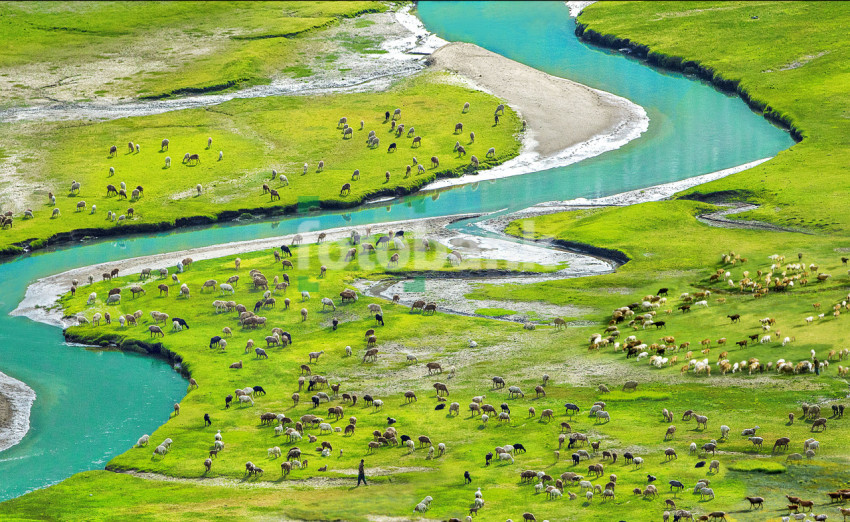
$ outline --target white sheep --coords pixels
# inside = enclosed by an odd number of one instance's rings
[[[500,453],[499,456],[500,460],[507,461],[505,460],[510,460],[513,465],[514,461],[514,460],[513,456],[508,453]]]
[[[161,445],[156,447],[154,451],[154,455],[164,455],[167,453],[167,449],[165,446]]]
[[[223,158],[223,151],[219,151],[219,156],[218,160],[221,161]]]
[[[279,182],[280,180],[281,185],[288,186],[289,184],[288,179],[285,175],[281,174],[279,177]]]
[[[635,457],[633,460],[633,462],[635,466],[635,468],[641,467],[643,463],[643,459],[640,457]]]
[[[171,157],[169,156],[168,155],[165,159],[165,166],[166,168],[170,168],[171,164]]]
[[[223,295],[226,293],[233,294],[234,292],[232,285],[225,283],[220,283],[219,287],[221,291],[221,295]]]
[[[482,423],[486,426],[487,421],[489,420],[489,416],[486,414],[482,414],[481,419]]]
[[[708,307],[708,301],[706,300],[702,300],[694,303],[695,306]]]
[[[145,446],[148,444],[149,440],[149,435],[145,434],[139,438],[137,442],[137,446]]]
[[[254,402],[252,397],[248,395],[240,395],[239,397],[240,403],[245,404],[249,402],[250,402],[252,406],[254,406]]]
[[[89,296],[87,302],[88,306],[89,305],[93,304],[96,300],[97,296],[96,292],[92,292]]]
[[[373,402],[373,405],[375,409],[376,410],[380,409],[383,405],[383,401],[379,399],[375,399]]]
[[[762,344],[766,344],[768,343],[772,340],[772,336],[770,335],[766,335],[762,337],[761,338],[759,342]]]
[[[302,298],[302,302],[310,299],[310,295],[308,291],[302,291],[301,294]]]

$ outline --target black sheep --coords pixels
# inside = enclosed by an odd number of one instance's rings
[[[502,402],[501,407],[502,412],[506,412],[506,413],[510,414],[510,409],[507,403],[503,403]]]
[[[256,395],[260,393],[264,395],[266,394],[266,393],[262,386],[253,386],[253,389]]]
[[[210,417],[208,413],[205,413],[204,416],[205,427],[208,426],[210,426],[212,423]]]
[[[221,336],[215,336],[211,338],[209,345],[210,348],[212,348],[217,345],[218,345],[221,340],[222,340]]]
[[[445,403],[440,403],[435,407],[435,411],[441,410],[445,409]]]
[[[397,147],[396,143],[391,143],[388,149],[388,152],[392,152],[396,150],[397,148]]]
[[[574,413],[578,413],[580,412],[580,408],[576,405],[572,403],[566,403],[565,406],[567,415],[572,416],[574,411]]]
[[[280,247],[282,252],[290,257],[292,257],[292,253],[289,247],[285,245],[283,245]]]
[[[283,281],[288,283],[290,282],[288,274],[285,273],[282,275]]]
[[[225,407],[227,410],[230,406],[233,399],[233,395],[227,395],[225,399]]]
[[[471,477],[468,471],[466,471],[465,470],[464,475],[465,484],[470,484],[472,481]]]
[[[314,407],[318,407],[320,402],[320,400],[318,396],[315,395],[311,397],[312,402]]]
[[[293,344],[292,338],[290,334],[289,333],[284,331],[282,334],[282,336],[286,337],[288,340],[288,344]]]
[[[391,417],[387,417],[387,421],[388,425],[392,425],[396,423],[397,421],[397,420]]]
[[[402,442],[403,443],[410,439],[410,437],[406,435],[401,435],[400,439]]]
[[[577,453],[573,453],[572,456],[572,460],[574,465],[578,465],[580,461],[580,457]]]
[[[338,326],[339,322],[337,318],[333,318],[332,323],[332,327],[333,331],[336,331]]]
[[[185,320],[181,318],[175,317],[171,320],[180,324],[182,328],[189,329],[189,327]]]
[[[255,303],[254,310],[255,313],[261,309],[265,302],[265,300],[260,300]]]
[[[378,323],[382,326],[384,326],[384,323],[382,314],[376,314],[375,317],[376,323]]]
[[[398,230],[400,231],[395,232],[395,237],[404,237],[404,231],[402,230]]]
[[[489,466],[491,461],[493,457],[493,453],[492,452],[488,452],[485,456],[485,466]]]
[[[652,484],[651,483],[657,480],[657,477],[654,476],[650,474],[648,474],[647,477],[648,483]]]
[[[520,452],[524,453],[527,451],[521,443],[515,443],[517,444],[513,444],[514,449],[514,453]]]
[[[669,482],[671,492],[673,488],[677,488],[684,489],[684,485],[679,481],[675,480],[670,480]]]
[[[699,461],[695,466],[695,468],[701,468],[705,466],[706,462],[704,461]]]

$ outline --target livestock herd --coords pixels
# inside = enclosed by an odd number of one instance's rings
[[[145,188],[140,184],[133,187],[125,181],[105,183],[105,196],[98,198],[89,190],[89,196],[100,201],[102,206],[113,207],[105,213],[107,222],[121,224],[138,217],[137,209],[132,206],[120,208],[119,202],[140,203],[145,194]],[[396,140],[411,139],[409,148],[414,152],[422,146],[423,136],[417,133],[414,126],[396,122],[401,115],[401,109],[397,108],[391,113],[386,110],[384,124],[390,124],[387,133]],[[289,177],[272,167],[270,180],[261,183],[263,196],[269,194],[270,202],[281,201],[281,189],[290,187]],[[346,197],[352,193],[353,184],[361,179],[361,169],[353,169],[350,181],[341,186],[339,197]],[[201,152],[186,152],[183,156],[181,164],[188,169],[202,164]],[[452,151],[458,159],[467,155],[466,148],[475,144],[475,132],[470,132],[466,147],[456,140]],[[418,175],[425,173],[426,169],[414,155],[404,169],[404,179],[409,178],[416,167]],[[341,117],[335,130],[341,131],[343,140],[353,139],[354,134],[353,127],[348,126],[348,117]],[[51,208],[50,219],[61,219],[61,212],[54,193],[49,191],[46,204]],[[97,215],[97,205],[80,199],[73,206],[75,213],[82,213],[89,209],[89,215]],[[168,193],[155,194],[152,198],[175,197],[174,190],[180,183],[181,175],[168,177],[174,181],[167,186]],[[0,230],[14,227],[14,211],[9,210],[0,215]],[[471,154],[468,164],[459,166],[462,172],[473,172],[484,163],[476,156]],[[74,179],[69,184],[68,197],[79,196],[86,188],[81,181]],[[370,150],[376,149],[380,142],[377,132],[371,129],[365,141]],[[132,157],[141,154],[141,144],[129,140],[125,154]],[[108,150],[108,157],[111,162],[120,161],[118,145],[111,145]],[[204,186],[198,182],[194,187],[181,191],[200,197],[204,192]],[[22,220],[32,220],[38,213],[29,207],[19,215]],[[159,153],[167,153],[171,144],[171,139],[161,139]],[[497,157],[495,147],[488,147],[484,158],[496,161]],[[430,169],[437,169],[441,166],[438,156],[434,155],[430,157]],[[162,162],[167,175],[172,166],[172,158],[168,154]],[[321,174],[326,168],[325,159],[319,159],[314,173]],[[142,176],[140,172],[126,172],[132,169],[119,167],[123,175],[138,177]],[[388,155],[399,151],[398,142],[391,142],[387,150]],[[453,136],[463,132],[464,124],[459,121],[454,127]],[[116,168],[113,164],[108,169],[105,179],[110,180],[116,173]],[[500,114],[504,114],[504,105],[499,104],[495,111],[496,124]],[[213,137],[207,137],[205,150],[212,152]],[[307,175],[310,170],[310,163],[303,163],[300,174]],[[391,170],[387,170],[382,176],[385,184],[391,181]],[[218,150],[217,162],[224,161],[224,150]],[[470,110],[470,103],[465,103],[461,115],[466,115]],[[359,131],[364,131],[365,121],[360,120]],[[311,180],[311,184],[321,184],[325,181]]]
[[[722,425],[696,407],[682,411],[681,423],[696,422],[691,432],[705,440],[678,443],[674,412],[664,407],[660,414],[665,427],[656,436],[666,444],[663,449],[636,448],[605,433],[617,425],[622,414],[618,409],[621,400],[597,400],[582,407],[577,400],[564,402],[562,414],[552,407],[536,406],[550,396],[569,397],[571,387],[554,385],[548,375],[543,374],[526,398],[527,382],[493,375],[481,394],[471,396],[464,417],[460,398],[470,392],[468,387],[450,391],[457,370],[452,366],[445,374],[446,382],[431,382],[433,411],[446,413],[446,423],[473,423],[483,430],[497,430],[534,420],[536,426],[557,426],[557,438],[547,440],[525,430],[512,432],[511,439],[481,454],[482,470],[518,466],[519,481],[532,487],[533,495],[545,493],[549,501],[582,499],[583,505],[614,502],[629,494],[651,503],[662,494],[655,482],[667,483],[672,497],[664,500],[663,520],[724,520],[728,512],[713,509],[699,515],[693,508],[695,501],[701,506],[715,501],[724,458],[717,450],[733,438],[732,418],[721,418]],[[310,397],[308,412],[296,417],[287,410],[257,412],[261,429],[268,429],[279,442],[259,453],[254,449],[244,453],[244,475],[254,480],[265,475],[260,458],[280,462],[282,480],[297,470],[308,469],[307,452],[300,444],[316,444],[316,459],[323,463],[337,451],[338,459],[349,453],[367,455],[401,450],[407,456],[423,451],[428,462],[451,454],[453,440],[446,442],[432,439],[427,423],[396,425],[395,410],[406,405],[418,405],[424,394],[416,388],[382,396],[346,389],[345,377],[321,375],[314,370],[328,357],[345,359],[354,355],[351,345],[341,349],[315,349],[305,353],[303,365],[277,369],[275,377],[298,384],[290,399],[293,408],[300,408],[304,391]],[[286,295],[289,285],[305,279],[289,277],[297,268],[286,259],[302,239],[298,237],[274,253],[274,263],[281,268],[278,276],[255,268],[247,272],[251,283],[240,282],[241,258],[232,260],[237,275],[227,276],[227,283],[206,279],[193,299],[211,299],[195,306],[211,306],[216,318],[227,325],[212,327],[207,320],[195,322],[156,311],[149,312],[154,324],[147,326],[151,336],[166,336],[160,324],[172,323],[171,336],[192,326],[209,331],[209,349],[225,352],[235,332],[264,334],[265,347],[255,346],[253,339],[248,339],[243,353],[255,353],[253,360],[240,360],[229,365],[236,376],[248,366],[269,365],[294,344],[292,333],[272,324],[279,319],[257,315],[264,310],[276,310],[275,315],[290,309],[291,300],[286,296],[278,309],[278,293]],[[654,295],[614,311],[605,333],[592,335],[590,349],[597,352],[608,346],[626,354],[626,359],[647,360],[658,369],[676,364],[664,358],[688,351],[689,343],[678,343],[669,335],[650,346],[631,335],[621,345],[619,328],[631,328],[635,333],[672,327],[698,315],[682,307],[708,300],[721,292],[705,288],[680,295],[680,315],[666,309],[667,318],[659,320],[658,311],[668,303],[669,288],[662,288]],[[803,404],[799,412],[788,413],[787,429],[774,434],[752,425],[739,426],[741,440],[752,443],[752,454],[761,454],[764,440],[773,440],[771,455],[784,455],[786,462],[816,459],[824,444],[808,435],[840,425],[845,405],[833,402],[831,418],[823,417],[827,406]],[[352,288],[341,288],[339,303],[328,297],[320,298],[323,312],[333,314],[339,310],[375,318],[374,326],[363,332],[362,365],[377,361],[380,345],[375,329],[391,323],[392,316],[402,311],[396,304],[385,310],[378,301],[360,305],[360,295]],[[756,361],[730,364],[726,348],[715,363],[721,374],[776,372],[793,375],[826,369],[830,358],[847,356],[838,349],[823,361],[802,365],[781,360],[775,364]],[[253,384],[223,394],[224,411],[249,411],[271,401],[278,405],[282,396],[268,395],[262,385]],[[810,270],[787,267],[778,256],[769,270],[757,272],[774,289],[774,271],[795,271],[778,291],[788,292]],[[665,470],[655,459],[659,454],[664,462],[676,462],[682,457],[693,459],[693,468],[705,474],[695,481]],[[369,243],[370,229],[363,236],[353,231],[347,243],[363,245],[361,256],[383,244],[389,247],[405,237],[402,232],[381,236],[374,247]],[[213,472],[215,459],[225,450],[226,431],[218,430],[202,462],[206,473]],[[145,269],[136,281],[124,282],[134,297],[147,294],[141,283],[158,273],[161,280],[169,277],[168,269]],[[548,451],[554,458],[554,465],[532,467],[522,465],[528,451]],[[790,517],[797,511],[812,511],[817,502],[809,498],[788,496]],[[414,506],[413,513],[424,513],[442,501],[437,491]],[[263,296],[251,306],[221,299],[227,296],[252,293]],[[194,265],[190,257],[181,261],[172,277],[173,283],[186,287],[179,279]],[[486,507],[480,487],[466,515],[467,521]],[[444,373],[441,362],[431,361],[421,364],[423,378]],[[354,413],[365,414],[372,440],[356,441],[355,433],[364,426]],[[154,459],[168,459],[173,442],[170,437],[153,451]],[[682,372],[711,373],[697,370],[709,362],[693,360],[688,352]],[[830,503],[850,501],[850,490],[839,488],[828,493]],[[436,312],[436,304],[419,301],[403,313]],[[637,380],[626,380],[616,394],[638,394],[641,386]],[[139,323],[144,313],[120,315],[122,329]],[[757,322],[759,330],[776,334],[778,323],[769,317]],[[764,509],[765,497],[746,496],[750,510]],[[107,295],[107,304],[120,305],[121,287]],[[335,316],[325,335],[328,342],[340,323]],[[732,325],[745,320],[742,313],[726,314]],[[310,291],[297,289],[301,304],[311,300]],[[600,399],[612,393],[606,384],[597,384]],[[692,491],[695,500],[679,499],[676,495],[686,489]],[[158,298],[169,299],[167,285],[161,285]],[[323,265],[313,276],[322,279],[329,273]],[[97,311],[90,327],[97,328],[102,317]],[[119,275],[114,271],[101,275],[106,282]],[[407,355],[408,364],[420,366],[416,356]],[[700,343],[706,356],[711,348],[711,341]],[[97,305],[97,294],[91,293],[86,303]],[[190,299],[190,292],[182,292],[172,299]],[[208,414],[204,414],[204,429],[213,423]],[[722,262],[741,261],[731,253]],[[302,322],[310,318],[306,308],[301,309]],[[144,435],[137,445],[145,446],[151,437]],[[566,325],[555,322],[554,336]],[[556,474],[552,466],[567,466],[566,470]],[[327,409],[326,417],[315,414],[324,405]],[[316,471],[328,471],[333,465],[323,464]],[[648,470],[643,481],[634,472]],[[746,291],[748,284],[742,281],[738,293]],[[737,343],[739,351],[747,349],[747,343]],[[522,519],[537,520],[530,511]],[[764,295],[757,284],[753,295]],[[730,270],[724,269],[723,277],[731,279]],[[199,387],[192,378],[189,390]],[[467,470],[464,481],[474,481]],[[801,445],[799,454],[790,448]],[[579,473],[583,462],[587,473]],[[219,390],[221,385],[205,383]],[[822,513],[815,520],[827,520]],[[470,340],[470,350],[478,346]],[[177,404],[173,416],[181,412]]]

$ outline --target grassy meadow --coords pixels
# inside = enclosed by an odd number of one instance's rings
[[[191,299],[177,298],[179,285],[166,278],[140,281],[137,274],[87,285],[60,300],[67,314],[144,312],[137,327],[81,325],[67,330],[73,339],[137,350],[160,343],[200,385],[187,391],[178,416],[167,410],[148,447],[128,448],[103,470],[78,474],[59,484],[0,504],[0,518],[252,519],[270,517],[311,520],[464,519],[480,486],[485,502],[475,521],[521,520],[525,511],[541,520],[657,520],[670,501],[701,516],[724,510],[727,521],[778,520],[788,515],[786,493],[815,501],[813,513],[840,516],[826,493],[848,487],[847,420],[832,414],[831,405],[847,404],[847,379],[839,374],[850,312],[846,211],[847,160],[846,3],[609,3],[587,7],[579,20],[589,30],[650,47],[659,62],[693,61],[740,85],[750,99],[793,126],[804,140],[759,167],[686,191],[760,203],[760,209],[738,216],[800,229],[801,233],[709,227],[695,218],[718,207],[689,199],[554,214],[512,223],[507,232],[533,239],[564,239],[622,251],[631,259],[612,274],[523,285],[478,285],[467,298],[506,301],[505,308],[477,308],[478,313],[495,317],[511,313],[510,301],[575,305],[591,311],[565,330],[541,323],[532,331],[514,323],[478,317],[412,313],[409,308],[361,295],[356,303],[339,304],[339,292],[363,278],[403,277],[406,271],[468,271],[476,260],[448,266],[443,248],[423,253],[417,238],[410,238],[399,266],[390,268],[386,250],[345,262],[346,243],[295,246],[289,289],[276,292],[277,306],[258,312],[269,319],[263,329],[243,329],[234,312],[216,313],[212,300],[233,300],[251,307],[263,293],[251,287],[248,271],[258,268],[270,280],[285,273],[270,251],[243,254],[237,271],[233,256],[193,263],[179,278],[191,288]],[[451,155],[453,125],[465,100],[474,108],[460,120],[478,135],[471,155],[496,145],[499,162],[516,153],[517,117],[513,114],[494,130],[486,117],[493,98],[424,77],[384,94],[230,102],[216,108],[60,129],[50,143],[49,165],[84,181],[80,197],[54,191],[70,228],[42,229],[49,208],[38,209],[33,224],[2,231],[4,244],[72,229],[131,204],[103,198],[109,166],[117,168],[113,179],[144,184],[145,196],[133,205],[142,224],[231,210],[324,202],[329,205],[381,193],[384,170],[392,170],[391,190],[414,187],[437,172],[402,178],[410,156],[408,138],[399,138],[399,152],[388,154],[383,111],[399,105],[402,123],[415,125],[423,140],[420,161],[438,153],[442,169],[463,169],[469,160]],[[615,308],[641,302],[664,286],[670,292],[652,319],[665,327],[620,324],[619,344],[632,334],[650,347],[668,336],[689,346],[665,353],[661,367],[629,357],[614,344],[589,350],[591,334],[604,332]],[[550,500],[519,478],[523,470],[541,471],[555,477],[572,470],[604,488],[610,474],[618,475],[614,500],[587,499],[578,485],[566,485],[562,500]],[[361,398],[355,406],[336,397],[314,409],[305,388],[297,405],[291,400],[309,352],[323,351],[311,370]],[[294,420],[314,413],[339,428],[358,418],[354,435],[305,428],[304,440],[294,444],[259,422],[263,412],[281,413]],[[386,430],[390,416],[398,433],[446,444],[446,453],[429,458],[426,448],[368,447],[373,430]],[[600,445],[600,452],[574,466],[570,449],[558,447],[562,421]],[[249,338],[261,345],[274,326],[292,333],[293,345],[267,348],[268,360],[244,351]],[[282,478],[280,463],[267,449],[299,447],[310,465]],[[186,319],[191,328],[151,339],[152,310]],[[467,405],[480,394],[486,404],[510,406],[510,422],[472,416]],[[780,375],[774,369],[780,360],[796,364],[813,356],[826,365],[821,372]],[[256,384],[267,390],[250,405],[225,407],[224,396]],[[290,178],[273,204],[259,188],[273,168]],[[233,296],[199,291],[204,280],[241,276]],[[522,443],[528,451],[486,466],[484,456],[499,445]],[[447,384],[460,415],[436,409],[435,381]],[[335,127],[341,115],[367,126],[348,142]],[[800,406],[819,403],[827,428],[816,432]],[[203,464],[219,429],[226,444],[207,474]],[[764,370],[721,374],[719,362],[764,364]],[[706,305],[683,312],[681,294],[707,291]],[[376,329],[378,361],[364,362],[366,329]],[[821,442],[814,457],[788,461],[810,436]],[[338,189],[356,167],[363,173],[348,198],[339,198]],[[72,204],[81,199],[98,204],[98,215],[73,215]],[[492,386],[493,375],[526,392],[520,399]],[[739,285],[747,276],[770,290],[759,299]],[[224,351],[207,346],[226,326],[234,331]],[[632,489],[647,487],[647,475],[657,476],[658,497],[635,495]],[[714,500],[692,494],[695,482],[709,478]],[[756,426],[765,446],[759,452],[740,431]],[[356,465],[365,458],[369,486],[356,488]],[[595,401],[605,401],[610,423],[588,414]],[[696,375],[688,360],[708,359],[712,375]],[[201,153],[201,165],[189,168],[179,161],[185,151]],[[687,409],[709,417],[706,429],[682,417]],[[363,133],[377,129],[382,146],[368,151]],[[414,505],[427,495],[435,498],[427,514],[413,514]],[[121,305],[103,304],[112,287],[124,288]],[[153,448],[167,437],[174,441],[169,454],[155,458]],[[377,326],[367,304],[381,304],[386,325]],[[752,511],[744,495],[765,497],[765,509]],[[713,440],[718,442],[717,454],[688,451]],[[380,410],[362,403],[366,392],[385,402]],[[790,437],[789,450],[770,451],[778,437]],[[627,450],[644,459],[641,468],[623,461]],[[259,477],[245,475],[246,460],[265,470]],[[603,477],[590,478],[588,464],[603,463]],[[133,470],[155,474],[156,481],[115,472]],[[329,406],[343,406],[342,419],[327,419]],[[141,283],[148,293],[133,299],[127,288]],[[427,362],[440,362],[445,372],[429,376]],[[325,440],[334,448],[325,458],[315,448]],[[128,140],[143,144],[139,154],[125,152]],[[545,373],[551,377],[542,396],[534,394]],[[171,152],[157,152],[162,137],[171,138]],[[627,379],[640,382],[634,393],[620,390]],[[337,310],[323,309],[320,297],[333,297]],[[582,411],[567,416],[563,403],[576,403]],[[669,479],[683,482],[685,491],[670,492]],[[105,158],[111,143],[119,145],[118,158]],[[189,190],[200,181],[206,190],[197,198]],[[795,284],[777,291],[775,277]],[[618,452],[617,462],[602,458],[602,451]],[[165,154],[173,158],[172,169],[161,169]],[[418,400],[408,404],[403,393],[414,390]],[[522,270],[544,271],[552,268],[524,264]],[[774,319],[770,332],[762,329],[762,318]],[[718,473],[707,471],[714,458],[721,462]],[[731,251],[738,255],[734,264],[720,258]],[[315,173],[317,160],[325,159],[325,173]],[[169,285],[169,296],[159,296],[158,284]],[[544,409],[554,410],[551,422],[540,418]],[[670,441],[664,435],[670,424],[678,428]],[[673,423],[661,417],[663,408],[673,412]],[[678,452],[674,460],[664,458],[667,447]],[[721,438],[720,425],[730,426],[729,437]]]
[[[388,92],[309,97],[276,97],[233,100],[213,107],[175,111],[157,115],[98,122],[65,124],[23,140],[26,150],[42,149],[43,160],[28,163],[26,184],[35,187],[28,197],[33,206],[33,219],[15,219],[12,227],[0,230],[0,250],[10,254],[21,250],[15,245],[29,241],[36,248],[55,235],[73,232],[78,236],[119,228],[129,232],[173,226],[197,218],[212,221],[223,215],[231,219],[245,212],[272,214],[314,208],[340,208],[355,205],[370,197],[409,192],[439,177],[456,176],[473,171],[469,157],[477,156],[483,169],[518,155],[521,122],[509,108],[497,127],[493,125],[492,111],[500,101],[487,94],[447,82],[444,74],[427,74],[403,81]],[[395,121],[406,126],[400,137],[391,130],[392,121],[385,121],[385,112],[397,108],[402,111]],[[128,200],[107,192],[108,183],[118,188],[125,182]],[[129,207],[135,210],[132,217],[123,221],[108,221],[108,211],[127,216]],[[338,122],[344,116],[355,130],[346,138]],[[368,132],[375,131],[381,143],[375,148],[366,144]],[[181,162],[187,153],[199,154],[199,164]],[[133,202],[131,191],[140,184],[144,189],[143,195]],[[466,157],[453,152],[457,141],[467,149]],[[263,184],[279,192],[280,198],[272,201]],[[79,192],[70,193],[71,181],[82,184]],[[139,152],[129,152],[128,141],[140,146]],[[463,133],[453,133],[457,122],[465,124]],[[86,201],[85,211],[75,211],[79,201]],[[48,191],[56,195],[55,207],[48,200]],[[350,193],[341,194],[341,187],[350,182]],[[160,149],[164,138],[170,139],[168,150]],[[110,158],[110,146],[117,145],[118,153]],[[421,173],[413,161],[414,156],[425,169]],[[497,151],[494,157],[485,156],[491,146]],[[439,166],[431,165],[431,156],[439,158]],[[413,145],[414,136],[421,136],[421,145]],[[360,170],[360,179],[352,180],[353,171]],[[387,151],[391,142],[398,145],[394,152]],[[475,143],[471,143],[469,132],[476,132]],[[165,158],[170,156],[172,165],[166,169]],[[471,110],[463,112],[465,102],[470,102]],[[60,216],[52,218],[54,208],[59,208]],[[196,184],[202,184],[201,195],[196,192]],[[286,175],[287,185],[278,178]],[[407,136],[412,126],[416,134]]]
[[[850,22],[850,5],[846,2],[651,2],[600,2],[586,8],[577,21],[619,49],[629,43],[649,48],[649,59],[655,63],[694,73],[701,67],[706,70],[704,75],[736,89],[768,116],[791,125],[803,140],[766,163],[734,175],[687,190],[682,195],[715,193],[728,199],[744,200],[761,205],[758,209],[737,216],[742,219],[757,219],[783,226],[819,233],[847,235],[850,230],[850,217],[844,210],[850,185],[850,151],[846,145],[850,124],[847,101],[850,96],[850,50],[846,28]]]
[[[0,98],[0,104],[20,104],[43,96],[40,92],[44,78],[68,83],[86,99],[108,98],[158,98],[176,95],[216,91],[264,83],[288,67],[296,67],[300,60],[298,36],[336,23],[341,17],[352,17],[362,13],[384,11],[388,6],[381,2],[353,1],[349,2],[201,2],[186,3],[132,2],[65,3],[61,2],[8,2],[0,5],[0,78],[5,77],[11,83]]]
[[[108,470],[76,475],[59,485],[1,504],[3,517],[47,515],[74,518],[82,508],[92,517],[134,513],[154,520],[175,513],[207,517],[210,504],[222,506],[221,517],[246,519],[273,513],[295,518],[367,520],[370,513],[409,518],[416,503],[428,494],[436,498],[427,518],[465,517],[477,487],[485,492],[481,520],[503,520],[530,511],[540,518],[609,520],[626,510],[643,519],[655,518],[669,497],[680,507],[697,511],[726,510],[734,520],[750,520],[743,494],[764,495],[773,514],[787,492],[798,491],[821,504],[826,492],[843,486],[843,419],[829,419],[826,432],[813,434],[799,407],[804,402],[819,402],[827,410],[845,396],[846,380],[836,378],[837,359],[820,375],[777,376],[774,372],[720,375],[715,365],[711,377],[679,373],[680,364],[654,368],[611,347],[589,352],[587,338],[601,326],[558,330],[545,324],[530,332],[518,324],[453,315],[411,313],[408,307],[362,296],[356,303],[339,304],[338,294],[359,278],[379,279],[409,270],[465,270],[475,261],[453,268],[445,262],[445,249],[423,252],[416,238],[408,238],[408,258],[396,268],[384,269],[389,252],[382,251],[345,262],[346,242],[294,247],[289,289],[275,292],[276,307],[257,312],[269,319],[264,329],[240,328],[235,312],[215,313],[212,300],[229,299],[251,306],[263,293],[251,287],[247,272],[260,269],[270,280],[285,273],[268,250],[242,256],[239,271],[232,256],[194,263],[178,278],[192,289],[191,299],[181,299],[171,278],[140,280],[138,274],[81,286],[75,296],[65,295],[61,303],[69,315],[111,312],[113,323],[68,328],[69,337],[94,343],[113,342],[128,350],[157,343],[182,359],[181,365],[199,382],[199,388],[188,390],[178,415],[163,411],[164,425],[152,434],[149,446],[133,448],[109,462]],[[669,323],[665,330],[620,328],[650,343],[667,334],[697,347],[701,338],[729,337],[729,359],[804,360],[813,347],[824,361],[846,317],[823,319],[812,325],[799,324],[817,299],[826,311],[847,292],[837,262],[803,257],[836,277],[758,300],[707,281],[718,267],[726,267],[737,281],[745,270],[769,269],[765,262],[750,258],[742,265],[723,265],[714,252],[701,268],[690,271],[693,286],[670,286],[669,308],[676,308],[679,291],[710,287],[714,292],[709,307],[686,314],[657,312]],[[592,482],[604,486],[610,473],[618,474],[615,501],[586,500],[578,485],[566,487],[581,498],[550,501],[519,479],[520,470],[537,469],[556,477],[569,470],[587,477],[587,464],[599,462],[605,466],[605,476]],[[297,406],[291,399],[309,351],[325,351],[310,369],[362,398],[354,406],[336,397],[314,409],[305,389]],[[353,415],[359,420],[353,436],[306,428],[305,439],[292,443],[258,420],[263,412],[281,413],[295,420],[311,412],[342,428]],[[391,416],[400,435],[425,435],[448,446],[445,455],[428,458],[425,448],[384,447],[369,451],[373,430],[384,430]],[[573,466],[566,446],[555,460],[561,421],[601,444],[600,453]],[[760,330],[759,317],[775,317],[775,327],[796,340],[784,348],[778,341],[735,350],[733,341]],[[266,348],[270,358],[260,359],[243,349],[250,337],[261,345],[274,326],[292,334],[292,346]],[[310,465],[283,478],[279,458],[268,457],[267,449],[300,447]],[[472,416],[467,406],[474,395],[485,395],[485,404],[510,404],[510,422]],[[175,333],[167,323],[163,339],[150,339],[151,310],[186,319],[191,328]],[[783,435],[793,439],[789,451],[756,450],[739,431],[757,424],[767,446]],[[691,488],[698,478],[710,478],[717,499],[702,501],[688,490],[673,494],[665,482],[676,479]],[[261,384],[267,393],[256,397],[254,406],[225,406],[224,397],[235,389]],[[528,452],[515,454],[515,461],[485,465],[484,455],[499,445],[522,443]],[[460,403],[459,416],[438,409],[433,382],[447,382],[452,400]],[[802,441],[812,435],[822,442],[816,459],[786,463],[788,453],[802,452]],[[731,436],[719,441],[719,454],[689,454],[688,446],[720,438],[720,424],[731,426]],[[233,296],[199,289],[208,278],[222,282],[232,275],[241,275]],[[377,329],[379,360],[363,363],[366,329]],[[207,474],[202,464],[219,429],[226,445]],[[647,473],[659,477],[660,498],[632,495],[632,488],[645,486]],[[506,389],[491,388],[494,374],[523,389],[525,398],[509,398]],[[117,473],[128,469],[180,478],[176,483],[146,480]],[[209,340],[226,326],[234,331],[225,350],[208,348]],[[365,458],[370,482],[368,489],[355,488],[353,470]],[[687,408],[710,417],[707,430],[680,418]],[[590,405],[603,400],[613,420],[607,423],[588,415]],[[675,438],[664,441],[663,407],[674,411]],[[114,317],[142,310],[140,325],[121,329]],[[121,305],[104,305],[104,297],[111,287],[124,288]],[[153,458],[152,449],[168,436],[175,441],[168,455]],[[376,326],[366,304],[382,304],[386,326]],[[716,458],[721,461],[720,473],[708,473],[694,464]],[[630,304],[639,294],[612,294],[610,307]],[[246,477],[244,466],[248,460],[265,470],[260,477]],[[625,450],[646,459],[641,468],[623,462]],[[380,410],[362,404],[365,392],[385,401]],[[334,453],[325,458],[313,449],[323,440],[332,443]],[[343,406],[345,415],[337,421],[326,417],[327,406]],[[545,372],[552,377],[540,398],[533,391]],[[445,373],[428,375],[425,362],[440,362]],[[148,292],[133,300],[127,288],[140,283]],[[619,391],[624,380],[639,380],[637,392]],[[567,417],[563,403],[577,403],[583,411]],[[338,308],[323,310],[319,297],[332,297]],[[602,450],[619,452],[619,461],[601,460]],[[666,462],[664,449],[675,448],[679,458]],[[726,314],[741,313],[742,322],[730,325]],[[170,296],[159,296],[157,284],[169,284]],[[408,404],[402,393],[414,390],[418,400]],[[551,422],[540,419],[545,408],[555,411]],[[721,349],[715,345],[708,357],[713,366]],[[463,486],[463,471],[470,471],[474,483]],[[647,288],[666,284],[666,279],[647,280]],[[299,293],[306,288],[312,297],[303,303]],[[99,296],[93,305],[86,304],[92,290]],[[210,414],[213,426],[204,427],[203,414]],[[300,308],[308,309],[308,321],[301,322]],[[283,310],[284,296],[292,299],[290,310]],[[787,413],[796,412],[797,420],[789,426]],[[321,264],[329,267],[326,276],[318,277]],[[611,393],[597,391],[598,384],[607,384]],[[331,329],[334,316],[341,322],[337,330]],[[228,368],[240,359],[244,369]],[[319,438],[311,445],[306,434]]]

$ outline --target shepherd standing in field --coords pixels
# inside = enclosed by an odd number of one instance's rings
[[[355,487],[359,487],[361,481],[362,481],[364,485],[369,485],[366,483],[365,474],[365,468],[364,461],[365,460],[361,459],[358,469],[358,479],[357,486]]]

